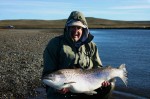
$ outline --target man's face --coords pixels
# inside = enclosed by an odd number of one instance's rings
[[[82,31],[83,28],[79,26],[70,26],[69,29],[70,35],[72,39],[76,42],[81,38],[82,34],[83,29]]]

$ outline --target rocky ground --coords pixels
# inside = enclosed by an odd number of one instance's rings
[[[61,34],[63,30],[57,29],[58,30],[50,29],[3,29],[5,30],[0,30],[0,98],[5,99],[23,99],[28,97],[32,98],[32,96],[38,96],[44,92],[44,89],[41,89],[41,75],[43,67],[43,57],[42,59],[44,49],[49,40],[54,37]]]

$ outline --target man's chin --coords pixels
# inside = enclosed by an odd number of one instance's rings
[[[80,39],[77,38],[72,39],[76,42]]]

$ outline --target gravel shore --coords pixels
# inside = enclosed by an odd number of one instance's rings
[[[9,99],[16,98],[21,99],[26,98],[26,96],[37,96],[39,92],[38,93],[39,89],[38,89],[41,85],[41,80],[40,80],[43,67],[43,58],[42,58],[45,47],[49,40],[54,37],[58,35],[61,35],[63,31],[60,29],[55,29],[57,30],[51,29],[2,29],[4,30],[0,30],[0,78],[0,98],[4,99],[8,98]]]

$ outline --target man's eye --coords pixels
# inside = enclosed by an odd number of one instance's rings
[[[82,27],[78,26],[71,26],[72,29],[82,29]]]

